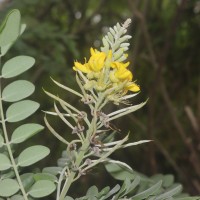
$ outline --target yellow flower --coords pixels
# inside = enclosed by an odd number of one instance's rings
[[[118,63],[116,62],[111,64],[112,68],[113,66],[117,69],[115,70],[113,70],[110,74],[110,78],[112,82],[116,82],[131,81],[133,77],[132,72],[125,68],[127,67],[129,63]]]
[[[125,87],[125,89],[133,92],[137,92],[140,91],[140,87],[136,84],[134,83],[132,83],[130,84]]]
[[[83,73],[100,72],[104,66],[105,61],[106,57],[106,54],[104,52],[100,52],[92,48],[90,49],[91,55],[91,56],[88,62],[85,62],[85,64],[82,64],[78,62],[74,62],[74,67],[72,68],[76,71],[79,70],[83,72]]]
[[[125,63],[119,62],[113,62],[112,64],[111,62],[111,67],[115,69],[115,68],[118,69],[123,68],[127,68],[130,63],[129,62]]]
[[[91,70],[95,72],[97,72],[101,71],[104,66],[105,60],[106,58],[106,54],[104,52],[100,52],[92,48],[90,49],[91,55],[91,56],[88,62],[88,65]]]
[[[88,63],[82,64],[78,62],[74,62],[74,67],[72,68],[76,71],[79,70],[85,73],[90,73],[91,71],[87,64]]]

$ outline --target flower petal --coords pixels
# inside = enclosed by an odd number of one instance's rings
[[[86,64],[82,64],[78,62],[74,62],[74,67],[72,68],[76,71],[79,70],[85,73],[88,73],[92,71],[88,68],[87,63]]]
[[[137,92],[140,91],[140,88],[137,84],[133,83],[129,84],[131,85],[126,86],[126,89],[133,92]]]

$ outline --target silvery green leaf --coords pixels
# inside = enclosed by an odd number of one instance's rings
[[[155,184],[146,190],[139,193],[133,196],[132,199],[137,200],[141,200],[146,199],[150,196],[154,194],[156,194],[156,193],[160,188],[162,185],[162,181],[159,181],[159,182]]]
[[[126,190],[126,194],[127,194],[134,190],[139,184],[141,179],[140,180],[140,176],[136,175],[134,179],[130,185],[127,191]]]
[[[164,175],[163,180],[163,186],[166,187],[166,188],[171,186],[174,182],[174,176],[170,174],[166,175]]]
[[[174,187],[167,189],[169,190],[165,192],[157,197],[156,198],[155,200],[164,200],[169,197],[172,197],[177,194],[181,192],[182,188],[182,186],[180,185],[175,185]]]
[[[34,145],[36,146],[32,146],[27,148],[21,152],[18,158],[18,165],[22,167],[25,167],[33,164],[39,161],[48,155],[50,152],[49,148],[46,147],[41,145]]]
[[[24,197],[21,195],[15,195],[11,197],[10,200],[24,200]]]
[[[0,154],[0,171],[6,170],[10,168],[11,167],[11,163],[8,157],[5,155],[1,153]]]
[[[20,33],[20,35],[23,34],[26,28],[26,24],[21,24]]]
[[[153,141],[151,140],[141,140],[136,142],[125,144],[125,146],[124,144],[122,148],[126,148],[127,147],[139,145],[145,143]]]
[[[0,36],[0,47],[2,47],[14,42],[16,40],[20,33],[20,29],[21,17],[19,10],[15,9],[11,11],[10,11],[6,17],[6,18],[3,23],[0,29],[1,29]]]
[[[19,186],[17,181],[13,179],[2,179],[4,180],[0,180],[0,196],[3,197],[9,197],[13,195],[19,190]]]
[[[1,56],[5,55],[10,48],[13,44],[14,43],[10,43],[6,45],[1,47]],[[19,37],[22,33],[23,35],[24,30],[25,32],[26,24],[22,24],[21,27],[20,32],[20,34]]]
[[[29,56],[17,56],[9,60],[3,65],[2,72],[2,77],[5,78],[9,78],[14,77],[26,71],[31,68],[34,64],[35,63],[35,59]]]
[[[130,180],[134,179],[135,175],[134,171],[129,169],[129,168],[123,166],[117,163],[106,163],[104,164],[106,169],[111,175],[112,176],[116,179],[119,180],[125,180],[128,176]]]
[[[44,168],[43,168],[42,172],[45,173],[49,173],[55,175],[55,176],[59,174],[62,170],[62,168],[60,167],[46,167]]]
[[[113,189],[111,189],[107,195],[105,195],[104,199],[105,197],[105,199],[111,196],[120,190],[120,185],[116,185]]]
[[[17,122],[22,120],[25,119],[31,115],[39,108],[39,104],[36,102],[29,100],[24,100],[16,103],[14,103],[10,106],[8,108],[6,112],[6,120],[9,122]]]
[[[34,183],[35,181],[33,177],[34,174],[32,173],[27,173],[23,174],[20,176],[23,186],[27,192],[28,189],[29,190]]]
[[[34,92],[35,88],[35,87],[31,82],[24,80],[18,80],[11,83],[5,87],[2,93],[2,98],[4,101],[11,102],[15,102],[23,99],[29,96]]]
[[[42,130],[44,129],[44,127],[38,124],[28,123],[30,124],[24,124],[15,129],[11,137],[11,143],[18,144],[16,143],[20,143],[24,141],[29,138],[38,133]]]
[[[142,102],[144,103],[141,103],[137,105],[132,106],[125,108],[119,110],[114,112],[107,116],[115,115],[113,117],[109,118],[108,122],[109,121],[111,121],[118,118],[128,114],[134,112],[142,107],[146,104],[146,102]]]
[[[115,32],[113,28],[109,28],[110,33],[111,33],[114,37],[116,33]]]
[[[89,199],[91,199],[97,196],[98,192],[98,190],[96,186],[93,186],[89,188],[86,195],[88,198]],[[96,199],[97,199],[97,198],[96,197]]]
[[[28,193],[29,193],[29,195],[35,198],[39,198],[47,196],[53,192],[54,192],[54,191],[56,188],[55,184],[51,181],[47,180],[39,180],[41,181],[37,181],[32,187]]]
[[[48,180],[53,182],[57,181],[57,177],[55,175],[47,173],[37,173],[33,175],[35,176],[34,177],[35,181],[44,180]]]
[[[15,178],[13,177],[15,177],[15,172],[12,170],[8,170],[8,171],[7,173],[7,169],[6,171],[2,171],[1,174],[1,179]]]
[[[59,83],[53,79],[51,78],[54,83],[60,87],[66,90],[67,91],[68,91],[82,98],[83,96],[83,95],[72,89]]]
[[[75,200],[72,198],[73,197],[67,196],[63,199],[66,200]]]

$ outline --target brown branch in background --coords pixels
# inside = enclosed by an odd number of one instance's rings
[[[148,48],[150,51],[151,56],[150,56],[155,67],[157,64],[156,60],[153,50],[152,52],[153,46],[152,48],[151,38],[148,32],[145,19],[144,13],[145,11],[145,15],[148,9],[147,9],[149,5],[149,1],[145,0],[145,4],[144,8],[145,8],[142,12],[138,10],[139,9],[135,6],[134,1],[129,0],[130,7],[132,8],[134,16],[139,19],[141,28],[143,34],[145,34],[145,38],[150,41],[146,44],[150,46]],[[148,130],[147,132],[150,140],[154,138],[154,124],[155,126],[154,119],[154,113],[155,107],[153,102],[155,102],[155,97],[154,95],[150,95],[150,103],[146,106],[148,106],[148,122],[147,127],[148,125]],[[149,156],[149,160],[151,167],[151,169],[152,173],[156,173],[157,169],[157,165],[155,155],[155,146],[152,144],[150,144]],[[153,91],[155,89],[151,87]],[[156,68],[158,68],[157,66]]]
[[[171,100],[170,99],[165,86],[163,82],[161,82],[161,92],[168,109],[172,119],[172,121],[174,124],[176,128],[184,143],[189,150],[191,154],[190,157],[190,161],[194,168],[198,176],[200,177],[200,163],[198,154],[195,149],[193,144],[191,138],[187,137],[187,135],[184,130],[183,127],[179,121],[177,116],[173,105]]]
[[[142,38],[141,30],[140,26],[141,24],[139,23],[137,28],[136,31],[136,32],[133,38],[134,42],[133,47],[134,45],[132,56],[133,54],[132,62],[131,62],[134,67],[135,65],[136,59],[134,58],[137,58],[139,48]],[[146,1],[143,9],[143,16],[145,17],[147,13],[149,4],[149,1]],[[139,7],[139,3],[143,2],[141,0],[137,0],[133,1],[128,0],[130,5],[134,3],[134,5],[137,9]],[[133,13],[132,20],[135,27],[135,16]]]
[[[198,90],[197,101],[197,121],[199,125],[200,123],[200,75],[199,77],[199,81],[197,82],[199,82],[198,86]],[[200,73],[200,68],[199,70],[199,75]]]
[[[187,0],[183,0],[176,10],[176,14],[173,19],[166,37],[167,39],[164,48],[163,53],[160,57],[156,57],[156,54],[153,48],[152,39],[148,30],[148,26],[147,25],[146,20],[142,12],[137,9],[133,4],[130,3],[133,2],[129,0],[129,4],[130,4],[135,16],[140,20],[142,33],[143,33],[149,53],[150,61],[156,73],[156,74],[150,95],[149,115],[149,119],[154,118],[155,106],[155,95],[160,88],[161,94],[168,109],[173,123],[175,126],[185,145],[190,152],[190,162],[194,168],[195,171],[200,178],[200,163],[198,153],[195,148],[190,139],[185,132],[183,127],[178,118],[175,110],[166,88],[164,80],[161,75],[162,75],[162,69],[166,62],[166,59],[171,47],[173,40],[170,40],[175,33],[177,28],[180,21],[181,15],[186,5]],[[169,160],[175,170],[179,170],[175,164],[170,160],[170,154],[165,154],[167,153],[160,148],[165,157]],[[152,120],[150,123],[150,127],[149,131],[153,130],[154,125]],[[156,146],[162,147],[159,145]],[[197,189],[200,191],[200,188]]]
[[[197,119],[194,114],[190,106],[185,106],[185,108],[184,108],[189,120],[190,120],[192,127],[195,133],[196,133],[199,140],[200,142],[200,131],[199,133],[200,130],[199,125]]]
[[[171,165],[172,165],[174,169],[177,173],[179,177],[181,177],[182,180],[187,180],[187,177],[186,177],[184,172],[182,170],[176,163],[174,159],[173,159],[169,153],[160,142],[156,139],[154,139],[154,141],[156,145],[160,151]]]

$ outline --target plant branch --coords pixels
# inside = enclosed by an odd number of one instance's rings
[[[7,148],[8,152],[12,165],[14,171],[21,191],[24,199],[27,200],[28,200],[28,196],[22,183],[22,181],[20,177],[19,171],[18,170],[17,165],[13,156],[12,150],[11,149],[10,142],[8,136],[6,124],[6,119],[4,117],[4,111],[2,101],[1,83],[1,78],[0,80],[0,110],[1,120],[3,131],[4,136],[5,140],[5,144]],[[0,63],[1,61],[1,56],[0,58]]]

